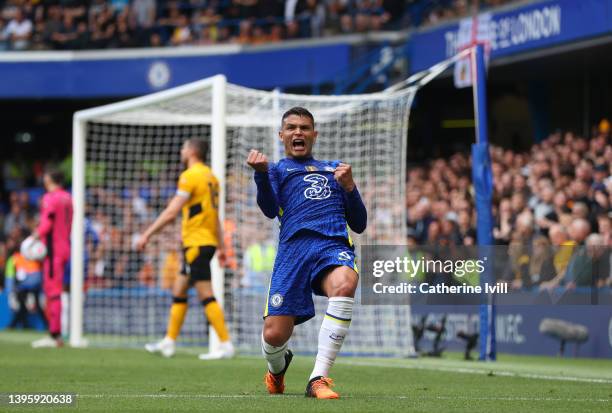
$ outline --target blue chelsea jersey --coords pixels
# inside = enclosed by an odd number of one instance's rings
[[[300,230],[306,229],[332,237],[342,237],[350,240],[347,226],[346,213],[346,193],[334,178],[334,170],[340,162],[336,161],[319,161],[312,158],[300,159],[284,158],[277,163],[270,165],[268,174],[271,186],[276,196],[278,204],[277,216],[280,222],[280,242],[287,241]]]

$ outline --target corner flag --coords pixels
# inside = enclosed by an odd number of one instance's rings
[[[464,19],[460,23],[457,38],[457,49],[459,52],[473,47],[479,44],[484,44],[485,64],[488,64],[491,46],[490,48],[491,37],[490,26],[492,21],[492,17],[490,13],[485,13]],[[472,66],[470,57],[466,57],[457,61],[454,68],[454,83],[456,88],[463,88],[472,86]]]
[[[472,176],[474,188],[477,217],[477,238],[479,249],[479,255],[492,257],[493,233],[492,201],[493,183],[488,141],[486,91],[486,75],[484,51],[484,45],[480,44],[473,48],[471,56],[472,76],[475,80],[473,85],[474,101],[474,111],[476,123],[476,142],[472,147]],[[493,294],[487,294],[480,306],[480,360],[495,360],[496,356],[495,341],[495,309],[494,298]],[[487,265],[485,271],[480,278],[481,285],[487,282],[492,282],[491,265]]]

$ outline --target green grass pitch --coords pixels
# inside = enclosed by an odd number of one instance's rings
[[[410,412],[612,412],[612,360],[529,357],[501,355],[497,363],[463,362],[457,353],[441,359],[372,359],[341,357],[333,368],[331,375],[337,384],[335,388],[341,395],[341,400],[322,401],[305,398],[303,394],[307,378],[313,363],[313,357],[297,356],[288,372],[286,395],[269,397],[263,384],[264,362],[260,357],[240,356],[232,360],[205,362],[197,359],[195,349],[183,349],[172,359],[157,357],[135,349],[30,349],[29,342],[41,335],[16,332],[0,332],[0,394],[55,392],[77,394],[77,407],[48,408],[38,407],[34,410],[122,412],[262,411],[269,412],[391,412],[395,411]],[[0,411],[33,411],[33,408],[13,407],[3,404]]]

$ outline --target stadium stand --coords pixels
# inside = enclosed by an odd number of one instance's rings
[[[495,186],[494,211],[495,222],[494,237],[497,245],[519,245],[525,252],[516,256],[516,261],[503,276],[514,288],[571,286],[582,281],[562,278],[553,280],[569,263],[567,259],[543,276],[544,255],[554,253],[553,247],[593,243],[608,247],[612,242],[612,146],[609,123],[605,118],[595,129],[594,135],[588,140],[571,132],[557,132],[524,154],[499,147],[492,147],[492,167]],[[447,159],[432,159],[424,165],[409,168],[406,201],[410,237],[422,244],[446,246],[453,245],[474,245],[476,236],[470,158],[464,153],[456,153]],[[99,256],[98,264],[94,259],[88,271],[96,283],[109,286],[122,277],[137,278],[144,287],[156,284],[151,271],[143,262],[127,260],[124,243],[130,240],[137,231],[134,223],[157,211],[151,211],[151,188],[142,188],[138,191],[125,190],[121,195],[92,191],[89,195],[111,204],[130,204],[134,216],[125,223],[112,222],[104,213],[107,208],[89,212],[93,227],[102,241],[98,251],[89,251],[90,256]],[[6,260],[37,222],[35,214],[37,198],[31,199],[29,194],[40,195],[43,191],[28,189],[22,184],[36,181],[33,170],[22,163],[18,169],[24,174],[4,181],[17,183],[0,206],[0,263]],[[601,277],[594,281],[598,287],[612,286],[612,276]],[[582,235],[571,230],[580,222],[587,222],[587,229]],[[531,256],[531,262],[521,262],[520,256]],[[4,169],[5,177],[12,172],[6,164]],[[539,245],[545,249],[535,259]],[[172,184],[166,183],[170,195]]]
[[[494,234],[496,244],[515,246],[521,250],[510,256],[512,263],[504,277],[515,288],[541,286],[545,288],[563,286],[571,288],[579,285],[590,286],[592,281],[598,286],[612,286],[608,259],[602,259],[601,277],[595,280],[578,280],[571,278],[553,277],[565,271],[569,261],[559,262],[543,276],[546,254],[555,254],[554,248],[587,244],[591,243],[610,247],[612,240],[611,222],[612,188],[612,151],[609,122],[604,119],[589,140],[569,132],[556,132],[525,154],[498,147],[492,147],[492,166],[494,185],[494,216],[496,224]],[[448,159],[432,159],[426,166],[409,169],[407,187],[408,224],[411,236],[419,243],[445,246],[454,245],[475,245],[476,234],[470,159],[464,153],[456,153]],[[586,228],[582,231],[574,230],[582,224]],[[542,252],[536,254],[539,246]]]
[[[111,49],[107,53],[125,53],[115,49],[142,47],[160,47],[143,53],[189,52],[189,47],[233,43],[241,52],[253,45],[278,43],[261,49],[283,49],[285,40],[314,38],[323,44],[335,35],[376,32],[420,34],[416,42],[429,48],[428,31],[440,31],[452,55],[452,26],[471,13],[465,0],[334,0],[314,1],[292,0],[202,0],[157,2],[150,0],[58,0],[54,1],[0,0],[0,51]],[[612,287],[608,251],[597,247],[612,245],[612,144],[609,121],[604,119],[587,134],[588,125],[600,116],[609,116],[608,100],[596,98],[582,118],[558,114],[549,124],[563,129],[542,140],[553,128],[524,131],[527,144],[518,145],[498,135],[492,154],[495,189],[494,208],[496,244],[510,247],[509,266],[500,276],[515,290],[555,289],[562,291],[582,286]],[[418,242],[442,246],[473,245],[476,237],[471,162],[468,151],[459,151],[443,158],[426,151],[422,163],[412,164],[408,171],[407,198],[409,237]],[[114,205],[127,205],[134,215],[115,221],[102,210],[87,210],[92,228],[100,238],[100,245],[86,244],[91,260],[86,270],[89,286],[101,288],[119,285],[127,278],[138,281],[139,288],[169,287],[178,267],[178,250],[165,261],[163,273],[158,275],[143,259],[130,260],[125,252],[143,222],[156,213],[151,206],[164,203],[151,200],[152,195],[166,199],[173,186],[172,180],[162,183],[168,190],[156,193],[148,188],[128,188],[122,193],[92,192],[87,195],[101,199],[107,210]],[[70,159],[60,159],[70,148],[64,143],[65,148],[41,160],[42,153],[0,160],[0,290],[4,283],[4,265],[37,221],[37,203],[42,192],[41,177],[45,164],[63,163],[70,172]],[[360,43],[351,49],[351,65],[363,67],[363,77],[353,82],[364,86],[363,78],[379,79],[380,75],[369,70],[376,65],[395,66],[382,58],[386,45],[381,42],[373,52]],[[579,246],[600,270],[594,280],[565,276],[568,267],[577,265],[569,259]],[[537,1],[481,0],[479,9],[514,15],[525,8],[545,7]],[[455,109],[465,106],[455,94],[446,106],[454,110],[443,114],[440,122],[415,117],[414,127],[428,129],[433,124],[471,116]],[[536,89],[550,77],[554,78],[550,88],[556,90],[574,75],[573,65],[556,62],[564,79],[540,73]],[[495,98],[506,92],[503,74],[520,68],[520,62],[506,68],[493,66]],[[597,67],[606,67],[605,62],[590,62],[591,75],[585,77],[585,90],[597,89]],[[433,62],[412,59],[410,71],[422,70]],[[582,90],[561,100],[583,104]],[[434,96],[445,95],[450,85],[441,80]],[[83,98],[82,107],[95,104],[84,99],[91,95],[72,96],[65,92],[68,98]],[[28,139],[22,130],[14,130],[15,141]],[[360,89],[339,88],[333,93],[359,93]],[[406,52],[404,43],[391,44],[403,56]],[[450,153],[463,144],[458,139],[448,145]],[[421,95],[418,109],[425,108],[426,98]],[[445,145],[443,137],[437,137],[436,147]],[[48,140],[41,132],[35,144]],[[110,91],[103,99],[118,99]],[[364,64],[354,64],[361,53]],[[168,237],[176,237],[177,230],[167,232]],[[518,86],[522,98],[525,85]],[[72,93],[72,83],[65,89]],[[39,95],[25,95],[34,100]],[[606,55],[593,50],[593,55]],[[501,131],[510,136],[513,131]]]
[[[128,1],[94,0],[90,1],[68,0],[57,1],[9,0],[4,3],[0,12],[0,50],[68,50],[220,44],[225,43],[258,44],[287,40],[386,30],[399,30],[434,24],[469,15],[468,0],[433,0],[422,2],[411,0],[213,0],[170,1],[138,0]],[[508,0],[480,0],[480,8],[485,9],[511,2]]]

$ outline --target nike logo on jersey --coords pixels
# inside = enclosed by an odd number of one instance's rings
[[[287,168],[287,170],[288,172],[293,171],[298,169],[300,168]]]
[[[343,251],[337,255],[340,260],[350,260],[351,258],[349,253],[345,251]]]

